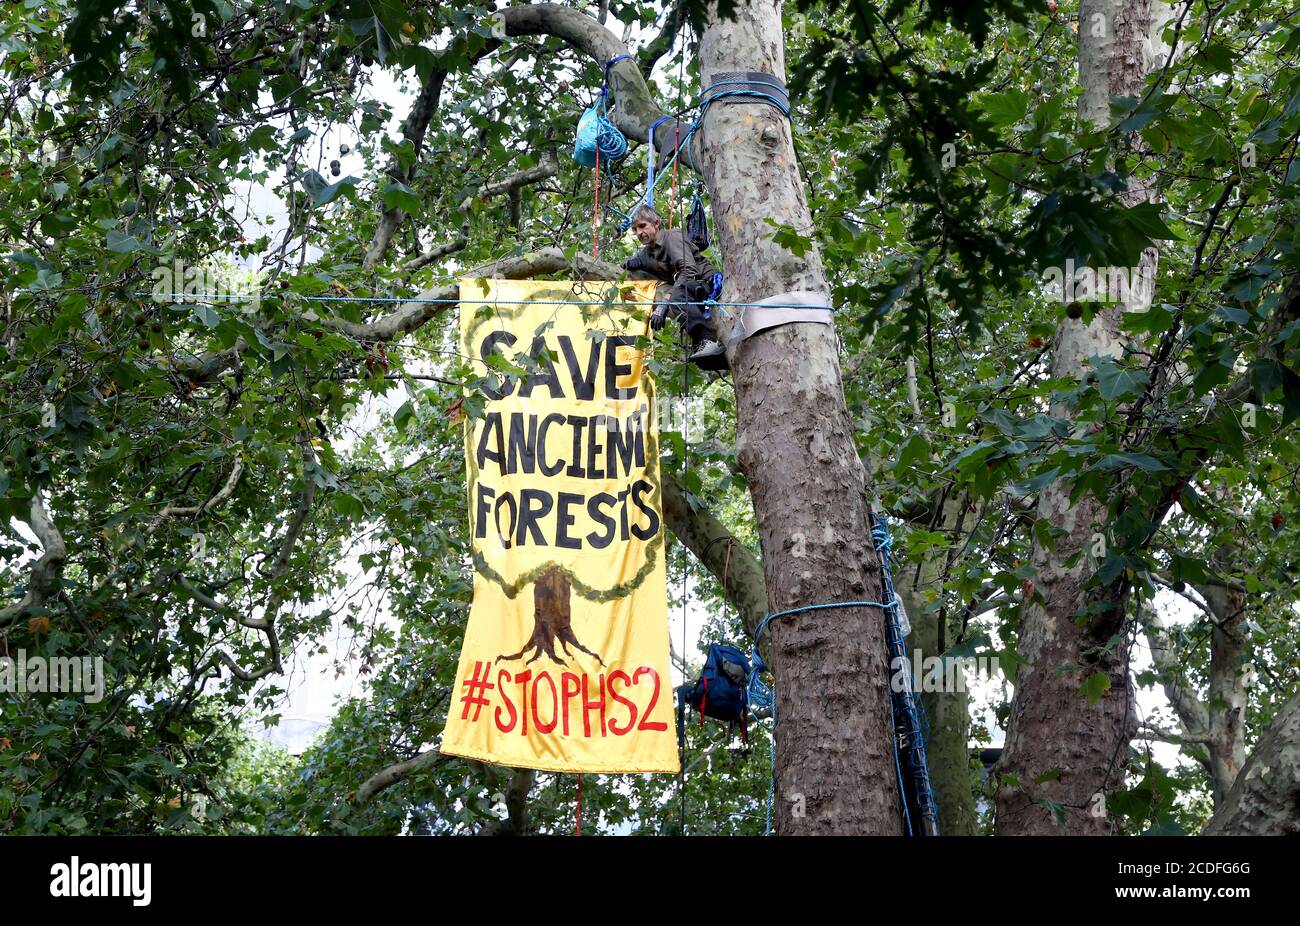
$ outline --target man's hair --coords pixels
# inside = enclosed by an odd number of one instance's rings
[[[644,219],[655,224],[662,224],[662,220],[659,214],[651,207],[647,205],[641,205],[634,215],[633,221]]]

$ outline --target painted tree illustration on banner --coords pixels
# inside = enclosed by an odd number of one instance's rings
[[[592,656],[603,665],[600,655],[584,647],[577,639],[571,626],[571,583],[560,569],[553,567],[542,574],[533,584],[535,625],[533,633],[520,651],[512,655],[499,655],[498,660],[520,660],[531,648],[534,652],[528,663],[533,662],[544,653],[554,661],[563,665],[565,661],[557,655],[555,647],[558,640],[566,656],[572,656],[568,648],[570,644],[579,651]]]

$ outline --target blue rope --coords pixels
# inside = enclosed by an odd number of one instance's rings
[[[627,156],[629,148],[627,140],[619,130],[601,113],[597,115],[599,129],[597,136],[597,146],[601,161],[605,168],[606,172],[612,175],[615,163]]]
[[[710,104],[719,99],[740,96],[752,97],[761,102],[774,106],[787,118],[791,118],[791,109],[787,100],[770,93],[752,89],[753,84],[770,86],[782,93],[786,91],[782,84],[770,81],[734,79],[716,82],[704,91],[699,105],[701,118],[697,121],[703,122],[704,113]],[[726,90],[714,93],[720,86],[746,85],[744,89]]]
[[[599,161],[603,163],[606,173],[612,176],[615,163],[626,157],[629,147],[627,139],[607,117],[608,83],[610,70],[613,65],[623,60],[630,59],[631,55],[621,55],[610,59],[604,66],[604,79],[601,87],[596,114],[597,122],[596,145]]]
[[[768,668],[759,651],[760,642],[770,623],[775,619],[818,610],[849,607],[877,607],[886,615],[886,642],[891,667],[898,656],[906,657],[890,563],[892,544],[886,516],[880,515],[875,520],[870,533],[882,565],[882,592],[886,602],[862,601],[816,604],[790,609],[765,616],[756,628],[751,656],[751,669],[747,686],[748,707],[753,711],[769,710],[773,721],[771,756],[772,773],[767,804],[767,835],[771,835],[771,818],[774,799],[776,702],[774,688],[761,680],[760,674]],[[902,757],[906,754],[916,801],[928,835],[939,835],[938,816],[931,785],[925,748],[924,709],[914,697],[909,682],[902,692],[894,692],[891,684],[889,703],[891,734],[902,815],[906,833],[911,836],[915,831],[907,801]],[[895,709],[904,719],[901,748]]]
[[[923,821],[926,835],[939,835],[939,820],[928,768],[926,742],[928,733],[923,706],[914,694],[909,673],[902,675],[904,686],[896,693],[890,685],[891,720],[895,720],[895,709],[899,710],[904,717],[903,748],[907,752],[915,799]],[[882,514],[876,519],[872,529],[872,537],[881,561],[884,597],[892,604],[887,612],[887,642],[891,667],[899,657],[908,663],[890,565],[892,546],[887,517]],[[913,832],[909,813],[904,799],[904,812],[909,834]],[[898,762],[899,751],[896,731],[895,756]]]
[[[653,209],[653,196],[655,187],[657,183],[656,168],[656,149],[654,140],[656,131],[659,125],[674,118],[670,116],[663,116],[653,122],[648,130],[647,159],[647,169],[646,190],[642,197],[631,211],[630,215],[634,215],[638,204],[642,202]],[[630,225],[630,218],[626,224]]]
[[[614,57],[608,60],[604,66],[604,83],[607,87],[609,80],[609,76],[612,66],[624,60],[630,60],[634,57],[629,54],[622,54]]]
[[[155,294],[148,291],[137,291],[130,295],[144,298],[167,299],[177,304],[198,303],[199,300],[212,300],[211,305],[221,305],[267,297],[272,298],[285,296],[303,301],[407,304],[521,305],[593,305],[592,300],[521,300],[396,297],[317,296],[272,292],[260,296],[252,294],[197,294],[175,293]],[[829,306],[813,306],[805,304],[788,304],[708,300],[710,305],[729,307],[749,307],[834,310]],[[619,300],[612,304],[623,306],[655,306],[658,302],[641,300]],[[17,290],[30,295],[62,292],[53,290],[31,291]]]
[[[625,232],[631,225],[637,210],[643,203],[653,209],[654,191],[658,183],[669,171],[694,134],[700,127],[698,122],[692,124],[685,134],[681,136],[673,152],[661,169],[656,172],[654,134],[657,126],[676,117],[666,116],[655,121],[649,129],[647,175],[647,184],[646,189],[633,204],[630,210],[624,216],[620,228],[620,233]]]
[[[657,128],[665,122],[679,118],[681,114],[660,117],[653,122],[648,130],[647,145],[647,168],[646,189],[626,214],[614,208],[623,218],[619,232],[626,232],[631,225],[637,209],[643,203],[653,209],[654,204],[654,190],[688,144],[695,132],[700,129],[709,106],[718,99],[734,97],[750,97],[760,102],[775,106],[786,118],[790,118],[791,112],[788,102],[774,95],[753,88],[753,84],[770,86],[783,93],[784,86],[773,81],[755,80],[726,80],[716,82],[704,91],[701,98],[691,109],[698,109],[700,115],[691,124],[685,135],[680,138],[671,156],[657,172],[655,136]],[[718,92],[718,88],[732,85],[747,85],[742,89],[725,90]]]

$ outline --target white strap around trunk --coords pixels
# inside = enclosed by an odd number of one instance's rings
[[[729,348],[738,342],[759,332],[790,323],[808,323],[833,324],[833,316],[829,300],[826,294],[806,291],[792,291],[777,294],[758,300],[753,305],[742,307],[728,307],[726,313],[731,324],[731,330],[724,340]],[[805,306],[810,308],[791,308],[786,306]]]

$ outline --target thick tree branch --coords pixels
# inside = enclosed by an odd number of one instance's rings
[[[309,311],[305,315],[359,340],[368,341],[393,341],[417,329],[456,303],[459,296],[459,283],[454,283],[424,291],[414,298],[425,301],[403,303],[394,311],[371,322],[359,323],[341,319],[319,318]],[[568,271],[594,279],[616,279],[624,272],[616,265],[599,260],[580,252],[571,263],[561,249],[552,247],[528,254],[504,258],[464,271],[463,277],[480,278],[524,279],[550,273]]]
[[[1230,792],[1203,831],[1203,835],[1300,835],[1300,694],[1296,694],[1279,710],[1273,722],[1260,738],[1254,751],[1238,776]]]
[[[196,506],[167,506],[157,515],[146,529],[146,534],[154,534],[168,518],[176,516],[190,515],[197,516],[224,503],[233,492],[243,471],[243,461],[237,458],[227,479],[220,490],[209,499]]]
[[[462,234],[453,240],[436,246],[430,250],[422,253],[403,264],[402,270],[406,272],[414,272],[445,257],[464,249],[468,244],[468,239],[462,228]]]
[[[403,125],[403,138],[411,142],[417,158],[420,152],[430,119],[439,106],[441,92],[448,72],[439,67],[435,67],[423,85],[414,105]],[[363,268],[368,269],[374,266],[382,257],[405,216],[401,209],[394,207],[385,210],[376,229],[373,239],[363,259]],[[395,156],[386,170],[388,176],[400,182],[407,180],[409,173],[403,170]]]
[[[536,777],[535,769],[514,769],[508,788],[503,795],[507,814],[505,819],[494,821],[483,828],[478,835],[483,836],[525,835],[527,830],[528,811],[527,798]]]
[[[664,473],[662,477],[664,517],[669,529],[724,586],[725,597],[736,607],[747,633],[752,637],[769,608],[762,563],[745,545],[735,540],[725,526],[706,510],[691,508],[680,485],[672,474]]]
[[[643,76],[648,80],[658,60],[671,50],[685,20],[684,1],[680,0],[666,11],[664,23],[659,35],[646,47],[640,62]]]
[[[435,748],[420,753],[410,759],[388,766],[365,781],[357,790],[356,802],[362,805],[366,804],[382,791],[406,779],[416,772],[425,769],[435,767],[448,759]]]
[[[627,45],[594,18],[574,8],[548,3],[514,5],[503,10],[507,35],[550,35],[561,39],[572,48],[587,55],[603,68],[614,58],[631,53]],[[627,59],[610,66],[611,122],[633,142],[645,139],[651,124],[663,113],[652,97],[641,69],[635,60]],[[673,139],[673,128],[666,123],[656,132],[655,145],[660,152],[669,148]],[[689,152],[684,152],[683,161],[689,166]]]
[[[458,239],[438,246],[408,261],[402,269],[407,272],[418,270],[441,258],[465,248],[468,244],[470,211],[475,200],[483,201],[504,192],[511,196],[512,218],[518,207],[518,193],[524,187],[554,176],[560,171],[554,149],[548,149],[543,153],[541,161],[537,166],[520,171],[500,180],[484,185],[474,194],[466,198],[458,207],[463,221]]]
[[[1208,735],[1210,722],[1205,706],[1201,703],[1195,691],[1191,690],[1182,679],[1181,660],[1168,636],[1168,630],[1162,619],[1152,608],[1144,606],[1139,611],[1139,619],[1143,625],[1154,663],[1159,673],[1163,689],[1186,732],[1188,738],[1202,738]]]

